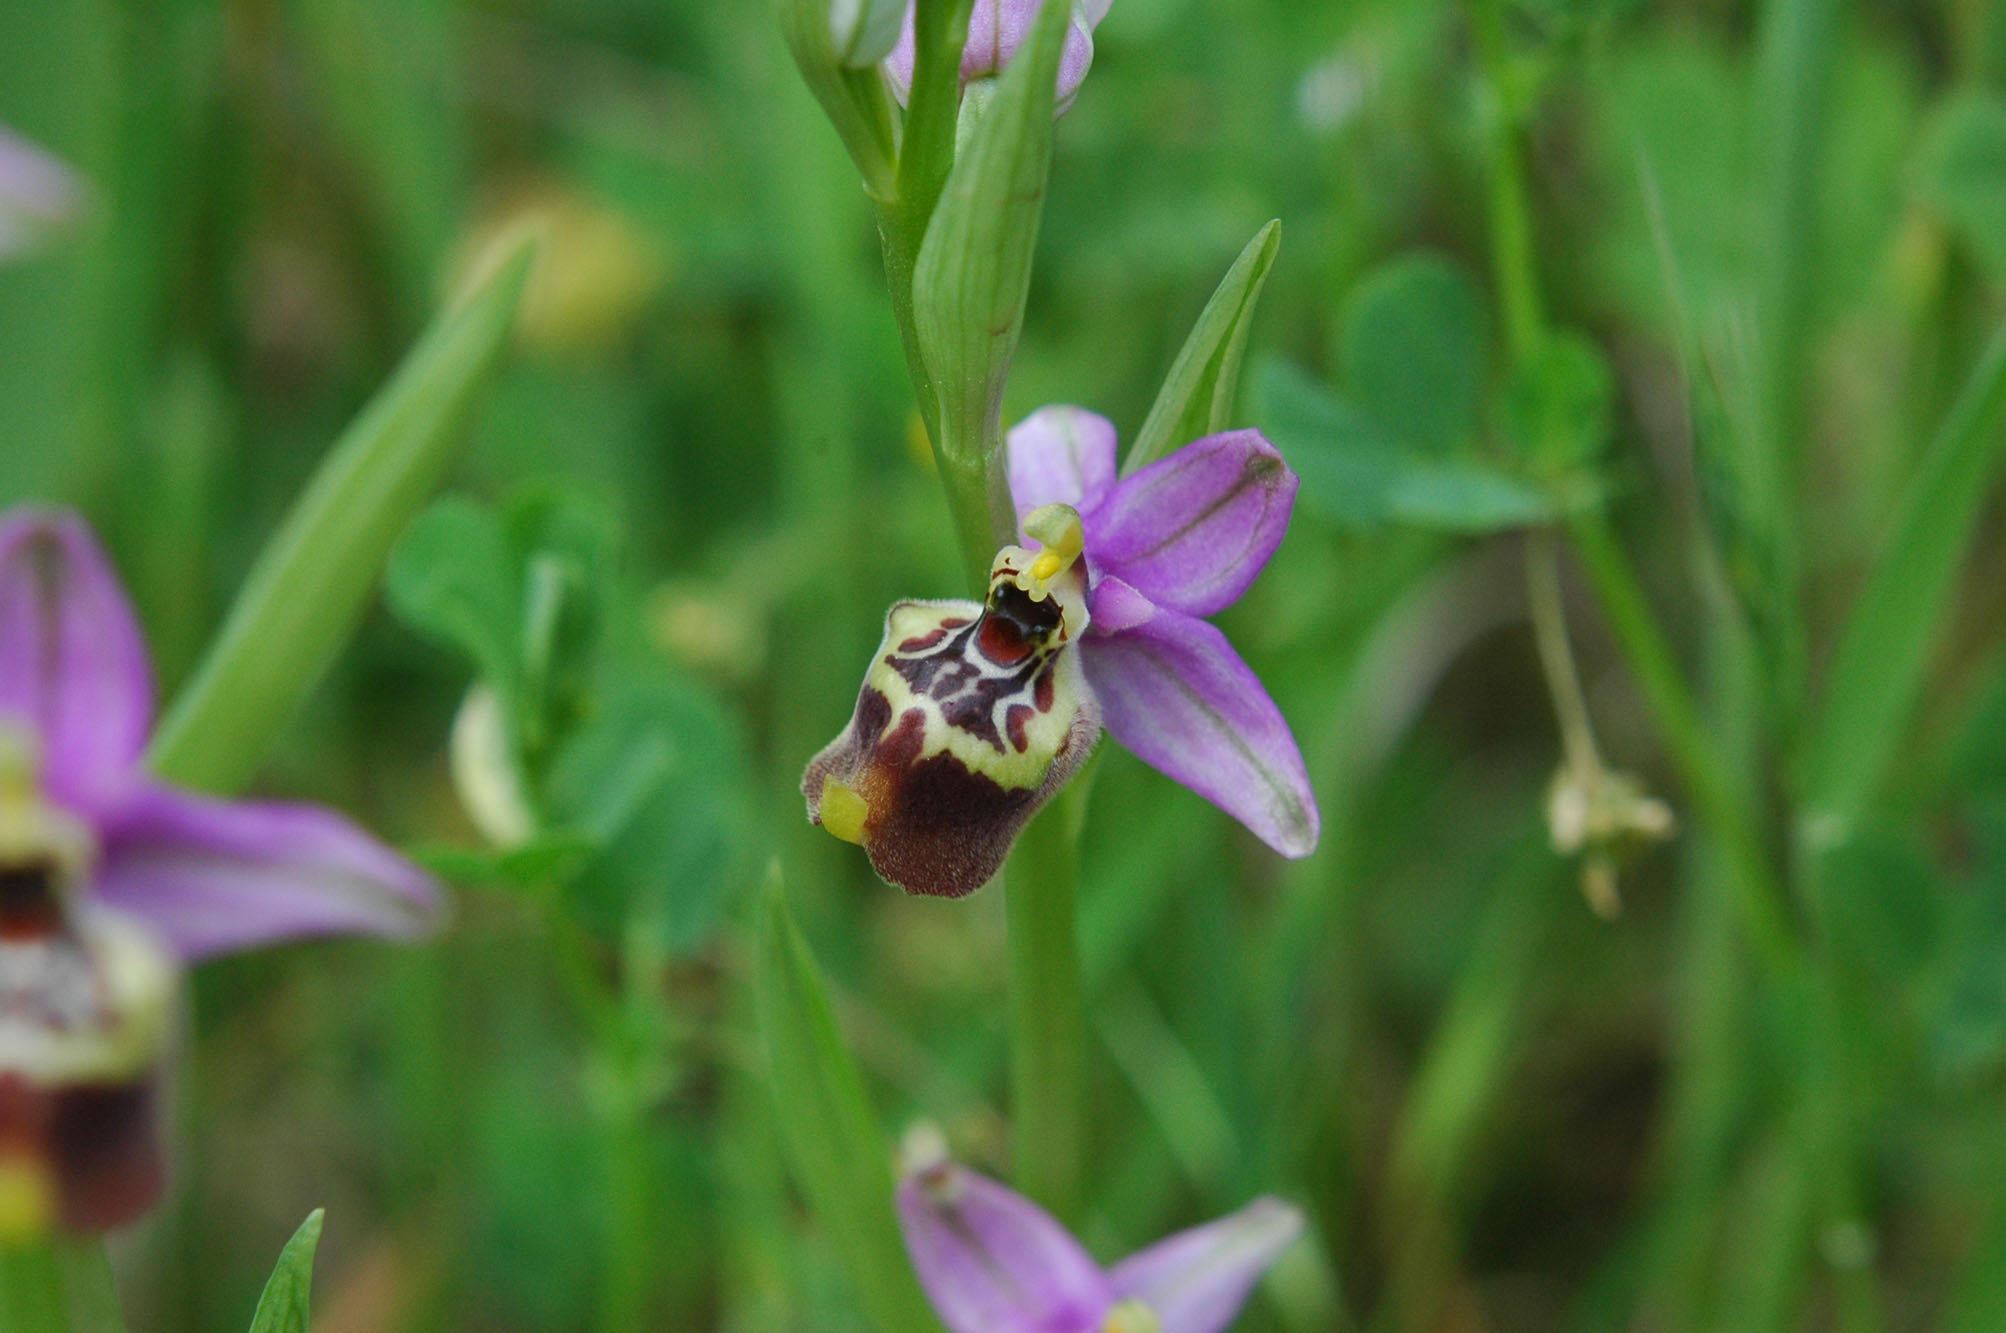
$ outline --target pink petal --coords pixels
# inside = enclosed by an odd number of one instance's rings
[[[1044,504],[1063,503],[1083,510],[1096,503],[1116,483],[1117,430],[1108,419],[1079,407],[1055,405],[1039,409],[1008,431],[1007,446],[1009,485],[1019,519]]]
[[[1160,1319],[1163,1333],[1221,1333],[1237,1315],[1260,1276],[1285,1252],[1302,1231],[1302,1217],[1292,1205],[1266,1196],[1217,1221],[1176,1234],[1117,1264],[1107,1276],[1117,1299],[1139,1299]]]
[[[98,809],[126,784],[144,746],[152,715],[152,682],[142,634],[121,584],[87,525],[73,513],[19,508],[0,520],[0,723],[26,727],[41,743],[44,781],[57,800],[87,813]]]
[[[1020,1194],[951,1162],[943,1162],[902,1180],[896,1201],[906,1244],[921,1284],[950,1333],[1086,1333],[1098,1327],[1112,1300],[1098,1266],[1065,1228]]]
[[[1130,589],[1123,592],[1125,629],[1103,635],[1103,602],[1116,580],[1106,579],[1091,603],[1094,627],[1082,641],[1086,676],[1101,704],[1105,724],[1118,741],[1155,768],[1221,807],[1282,855],[1297,859],[1315,850],[1321,819],[1298,747],[1284,719],[1254,673],[1213,625],[1168,608],[1158,608],[1153,616],[1138,620]]]
[[[1037,15],[1039,0],[975,0],[959,71],[962,84],[999,75],[1021,47]],[[1056,86],[1056,111],[1062,115],[1071,105],[1091,66],[1093,51],[1092,30],[1106,12],[1108,0],[1087,0],[1076,7],[1064,40]],[[913,11],[908,6],[899,39],[882,65],[895,97],[904,106],[909,98],[916,52]]]
[[[1122,578],[1159,605],[1196,616],[1209,616],[1237,601],[1272,556],[1286,531],[1297,489],[1297,477],[1258,430],[1240,430],[1199,439],[1117,483],[1095,507],[1085,513],[1088,547],[1096,571]]]
[[[192,960],[305,936],[358,933],[408,939],[435,925],[442,911],[441,891],[427,874],[337,813],[311,805],[222,801],[152,784],[137,791],[102,825],[103,858],[94,886],[95,897],[146,921],[185,958]]]

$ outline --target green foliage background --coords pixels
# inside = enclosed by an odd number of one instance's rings
[[[1258,313],[1238,420],[1267,428],[1304,476],[1299,517],[1250,597],[1221,619],[1281,703],[1307,755],[1326,821],[1322,847],[1295,865],[1112,746],[1097,767],[1081,874],[1091,1049],[1090,1245],[1104,1259],[1271,1190],[1300,1202],[1313,1230],[1239,1326],[1249,1329],[1996,1328],[2006,1319],[2006,553],[1991,467],[1998,411],[1978,411],[1970,466],[1902,510],[1999,314],[2006,280],[2006,11],[1983,0],[1855,5],[1114,0],[1090,78],[1060,132],[1007,421],[1047,401],[1110,414],[1132,436],[1187,329],[1239,247],[1273,216],[1283,237]],[[803,1210],[778,1149],[747,983],[757,955],[757,892],[775,858],[885,1126],[937,1120],[972,1163],[1005,1159],[1002,903],[910,902],[807,827],[797,775],[844,722],[884,605],[954,593],[959,557],[917,429],[865,199],[790,63],[771,12],[712,0],[0,0],[0,121],[50,146],[92,181],[83,225],[0,276],[0,500],[73,504],[92,516],[130,581],[156,653],[165,698],[185,679],[253,558],[326,447],[495,238],[527,219],[546,229],[523,330],[452,481],[379,607],[263,769],[260,790],[337,803],[460,882],[451,929],[437,943],[312,943],[204,967],[178,1079],[176,1188],[160,1214],[114,1247],[135,1329],[242,1329],[286,1236],[324,1206],[315,1329],[864,1329],[832,1241]],[[1603,752],[1679,809],[1677,840],[1624,868],[1624,914],[1604,923],[1578,893],[1578,869],[1548,847],[1545,788],[1560,754],[1537,656],[1524,622],[1522,526],[1601,512],[1640,574],[1674,663],[1694,682],[1710,773],[1790,888],[1783,908],[1820,982],[1805,993],[1773,984],[1742,930],[1727,847],[1586,581],[1568,564],[1569,618]],[[537,550],[566,552],[594,607],[593,666],[539,680],[585,732],[544,794],[565,825],[587,831],[510,862],[483,852],[448,778],[445,740],[497,606]],[[1531,262],[1501,271],[1493,247],[1501,145],[1524,156]],[[1513,282],[1532,281],[1556,331],[1537,359],[1521,343]],[[1869,570],[1909,569],[1833,662]],[[579,976],[630,978],[612,1014],[580,999]],[[421,537],[466,565],[425,584]],[[1932,559],[1956,572],[1941,602],[1917,590]]]

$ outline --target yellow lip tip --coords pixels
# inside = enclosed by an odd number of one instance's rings
[[[822,788],[819,815],[822,826],[830,833],[843,841],[861,845],[864,828],[870,812],[869,801],[852,788],[835,779],[826,779]]]
[[[13,1157],[0,1161],[0,1245],[32,1243],[46,1235],[54,1220],[54,1183],[45,1164],[32,1159]]]

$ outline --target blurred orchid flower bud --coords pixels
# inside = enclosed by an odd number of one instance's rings
[[[1043,0],[975,0],[960,68],[962,85],[999,75],[1029,35]],[[1058,74],[1056,108],[1060,114],[1069,108],[1092,63],[1094,30],[1107,13],[1112,0],[1073,0],[1073,16],[1066,35]],[[884,67],[895,96],[903,105],[909,97],[916,50],[914,20],[908,7],[896,45],[891,48]]]

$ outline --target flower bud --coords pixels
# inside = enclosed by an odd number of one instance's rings
[[[898,41],[901,21],[910,7],[910,0],[829,0],[832,49],[840,63],[848,68],[865,69],[885,58]]]
[[[810,762],[802,782],[810,819],[839,837],[862,844],[880,876],[914,894],[964,897],[996,873],[1023,824],[1083,765],[1099,735],[1101,712],[1070,646],[1088,626],[1079,516],[1067,505],[1051,505],[1028,516],[1024,530],[1043,545],[1037,551],[1007,546],[994,559],[986,604],[955,600],[895,603],[848,729]]]
[[[1634,776],[1600,769],[1585,773],[1572,764],[1563,764],[1548,790],[1547,811],[1550,839],[1555,851],[1566,856],[1582,855],[1583,891],[1593,910],[1604,919],[1613,919],[1621,909],[1615,872],[1620,861],[1648,842],[1668,840],[1676,831],[1677,820],[1666,802],[1649,795]]]
[[[999,75],[1027,39],[1043,0],[974,0],[960,67],[962,85]],[[1067,30],[1057,79],[1056,108],[1060,115],[1069,108],[1090,67],[1094,53],[1093,31],[1106,13],[1112,0],[1073,0],[1073,15]],[[885,61],[885,71],[895,96],[902,105],[908,101],[916,56],[915,25],[909,7],[896,44]]]

